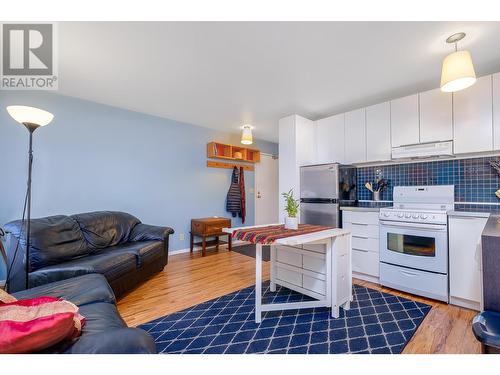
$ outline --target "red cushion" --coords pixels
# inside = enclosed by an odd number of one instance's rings
[[[0,353],[32,353],[48,348],[64,340],[72,339],[78,336],[84,323],[84,318],[78,314],[78,307],[67,301],[52,297],[38,297],[38,298],[22,300],[8,303],[0,303]]]

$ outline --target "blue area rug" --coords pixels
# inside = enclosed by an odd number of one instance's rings
[[[364,287],[353,285],[354,300],[351,304],[351,309],[345,312],[341,308],[341,316],[336,319],[331,317],[330,310],[326,308],[319,308],[266,312],[260,324],[254,323],[254,287],[250,287],[163,317],[139,326],[154,337],[158,352],[176,354],[197,354],[290,353],[314,353],[318,354],[339,353],[401,353],[407,343],[430,310],[431,306]],[[263,302],[271,303],[311,300],[311,298],[285,288],[278,288],[275,293],[269,292],[269,282],[264,282],[263,287]]]

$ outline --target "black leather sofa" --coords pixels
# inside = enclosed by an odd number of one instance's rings
[[[171,228],[142,224],[139,219],[129,214],[121,212],[101,211],[68,216],[60,215],[31,220],[29,283],[30,288],[87,274],[97,273],[104,275],[116,296],[120,296],[148,277],[162,270],[168,262],[168,245],[169,235],[175,232]],[[7,254],[12,268],[8,291],[13,292],[25,289],[25,264],[26,230],[22,228],[22,220],[16,220],[5,225]],[[14,261],[14,254],[17,247],[18,253]]]
[[[69,343],[65,343],[48,349],[44,353],[93,354],[156,354],[156,348],[153,338],[141,329],[127,327],[118,312],[115,303],[115,296],[104,276],[97,274],[89,274],[47,284],[30,289],[15,293],[14,296],[19,299],[32,298],[43,296],[51,296],[68,300],[79,306],[79,313],[85,317],[86,321],[80,337]]]

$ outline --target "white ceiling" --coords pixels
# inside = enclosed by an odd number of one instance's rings
[[[275,22],[177,23],[171,22],[153,23],[133,22],[113,23],[61,22],[59,26],[59,93],[154,115],[225,131],[238,132],[241,125],[248,122],[255,127],[254,137],[276,142],[278,135],[277,124],[280,118],[295,112],[313,120],[329,115],[439,86],[441,60],[453,49],[445,43],[446,37],[458,31],[466,31],[467,37],[459,46],[471,50],[478,76],[500,71],[500,22]]]

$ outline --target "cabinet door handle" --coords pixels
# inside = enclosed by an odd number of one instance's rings
[[[368,239],[368,237],[355,235],[352,235],[353,238],[366,239]]]
[[[363,223],[359,223],[353,222],[350,224],[355,225],[364,226],[368,226],[368,224]]]
[[[367,250],[355,248],[352,248],[352,250],[361,252],[366,253],[370,252]]]
[[[417,274],[406,271],[401,271],[401,273],[407,276],[414,277],[418,276]]]

